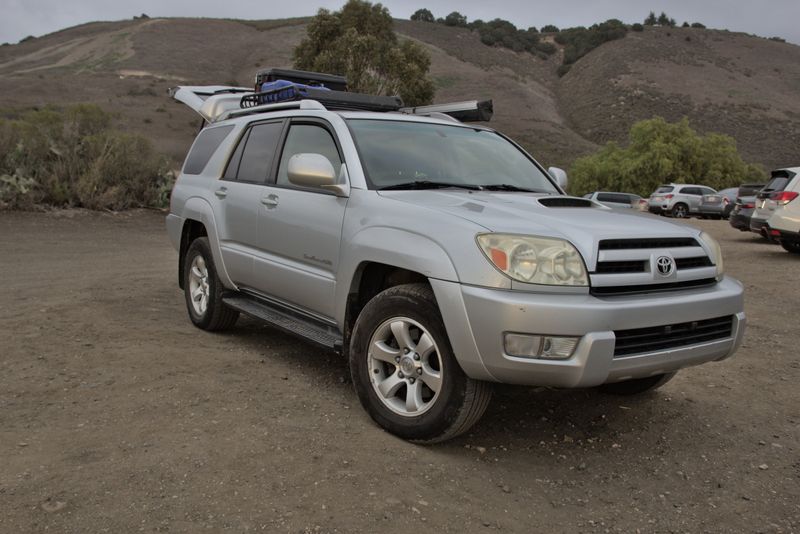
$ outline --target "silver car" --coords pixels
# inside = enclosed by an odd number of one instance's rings
[[[173,91],[174,97],[197,110],[208,124],[196,138],[173,190],[166,229],[178,253],[177,272],[191,323],[209,332],[233,327],[242,312],[324,348],[342,353],[349,363],[354,387],[364,408],[379,425],[402,438],[423,442],[443,441],[466,431],[484,414],[495,382],[569,388],[600,387],[610,393],[634,395],[663,385],[681,368],[729,358],[742,343],[745,327],[742,284],[725,275],[720,247],[711,236],[691,227],[657,219],[629,210],[625,213],[565,194],[566,173],[544,168],[514,142],[489,127],[463,124],[441,113],[402,109],[386,113],[344,110],[332,102],[307,99],[240,109],[241,88],[185,87]]]
[[[688,184],[670,184],[661,186],[650,196],[649,203],[649,212],[668,215],[677,218],[682,218],[699,214],[704,195],[710,195],[716,193],[714,189],[705,186]]]

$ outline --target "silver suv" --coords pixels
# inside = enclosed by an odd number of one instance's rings
[[[192,88],[175,89],[174,96],[198,111],[209,124],[197,135],[173,190],[167,228],[178,255],[178,283],[184,290],[189,319],[202,330],[230,329],[242,312],[347,357],[357,396],[370,416],[382,427],[403,438],[423,442],[443,441],[468,430],[481,416],[489,403],[492,382],[570,388],[601,387],[612,394],[639,394],[664,384],[681,368],[730,357],[741,344],[745,327],[742,284],[724,274],[720,247],[707,233],[633,212],[624,213],[563,193],[567,175],[554,168],[548,172],[517,144],[489,127],[464,124],[439,113],[345,111],[310,99],[239,109],[231,88]]]
[[[700,214],[700,207],[702,203],[704,195],[708,195],[716,193],[714,189],[705,186],[688,184],[671,184],[661,186],[649,197],[649,211],[653,213],[665,214],[677,218],[682,218]]]

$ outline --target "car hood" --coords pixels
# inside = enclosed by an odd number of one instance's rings
[[[605,207],[598,203],[575,197],[557,197],[538,194],[472,191],[426,191],[383,191],[378,193],[383,197],[432,209],[468,220],[483,227],[492,232],[533,235],[566,239],[575,245],[586,259],[594,258],[597,248],[597,242],[601,239],[645,238],[698,236],[700,231],[683,224],[674,223],[646,214],[631,210],[620,211]],[[580,202],[584,207],[549,207],[541,203],[556,202],[561,198]]]

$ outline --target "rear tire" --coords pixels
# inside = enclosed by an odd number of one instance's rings
[[[222,301],[223,286],[217,275],[211,250],[207,237],[202,237],[194,240],[189,247],[183,262],[184,274],[184,291],[188,314],[193,324],[199,328],[209,331],[221,331],[231,328],[237,321],[239,313],[225,305]]]
[[[800,254],[800,242],[791,242],[781,241],[781,247],[788,252],[794,254]]]
[[[679,203],[672,207],[671,213],[672,217],[677,218],[686,218],[689,214],[687,204]]]
[[[677,372],[672,372],[645,378],[626,380],[626,381],[603,384],[598,388],[604,393],[623,396],[627,396],[636,395],[652,391],[662,386],[668,382],[675,376]]]
[[[433,443],[447,440],[466,432],[479,420],[489,403],[492,391],[490,384],[467,377],[456,361],[432,289],[426,284],[416,283],[392,287],[375,296],[359,314],[352,334],[349,353],[351,376],[361,404],[376,423],[398,437],[416,442]]]

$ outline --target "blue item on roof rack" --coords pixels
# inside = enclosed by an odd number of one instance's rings
[[[260,104],[268,104],[294,100],[301,98],[308,97],[307,90],[312,89],[316,90],[329,91],[328,88],[321,86],[311,86],[292,82],[284,80],[278,80],[261,84]]]

